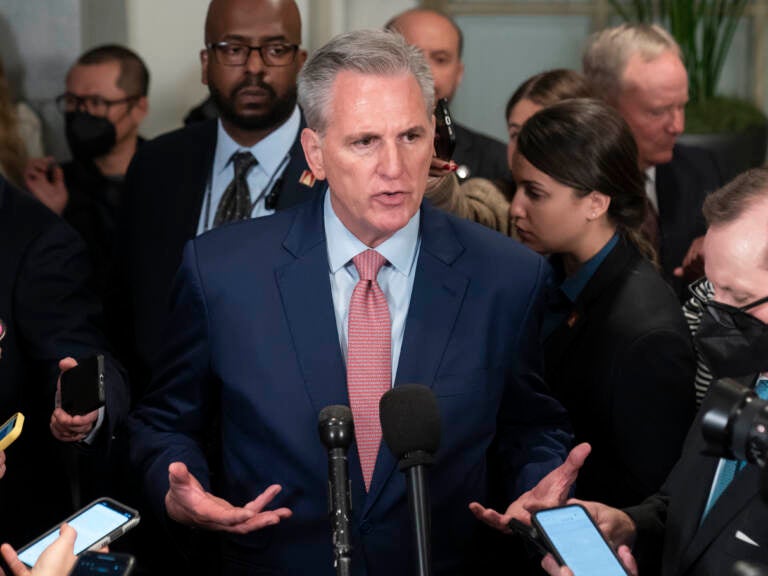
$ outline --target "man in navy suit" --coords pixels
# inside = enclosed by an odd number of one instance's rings
[[[570,439],[564,409],[546,393],[540,378],[539,320],[542,288],[549,274],[544,260],[517,243],[482,227],[434,209],[422,201],[434,145],[433,82],[423,55],[395,33],[359,30],[336,38],[311,57],[299,76],[299,97],[308,121],[301,140],[314,175],[328,181],[329,192],[293,210],[217,229],[188,243],[176,281],[170,321],[152,387],[132,416],[132,462],[145,476],[145,487],[157,511],[172,526],[196,526],[222,532],[221,573],[333,574],[333,551],[327,501],[327,454],[317,435],[317,415],[327,405],[351,403],[345,364],[350,357],[351,295],[359,277],[353,258],[372,250],[386,261],[375,280],[385,295],[391,328],[387,343],[392,369],[384,388],[414,381],[431,387],[438,400],[444,431],[431,475],[434,574],[473,573],[473,536],[481,525],[467,506],[473,502],[487,504],[488,458],[495,458],[508,503],[518,497],[563,461]],[[394,456],[380,444],[369,478],[362,470],[358,440],[349,453],[352,508],[353,574],[385,575],[414,573],[405,483]],[[209,464],[203,454],[211,419],[221,420],[214,437],[221,461]],[[356,430],[373,422],[356,416]]]

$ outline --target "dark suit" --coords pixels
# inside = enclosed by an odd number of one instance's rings
[[[11,187],[0,176],[0,316],[7,329],[7,334],[0,342],[0,418],[3,422],[16,411],[22,411],[26,417],[22,435],[7,451],[7,474],[0,482],[0,539],[20,546],[72,513],[69,483],[64,469],[63,444],[54,439],[49,428],[50,417],[53,411],[59,360],[67,356],[81,358],[105,351],[105,342],[98,330],[101,311],[100,303],[86,287],[91,272],[88,253],[82,240],[64,221],[31,197]],[[119,370],[107,355],[106,372],[106,418],[92,449],[103,455],[108,448],[114,427],[128,409],[127,387]]]
[[[702,213],[702,207],[705,197],[723,184],[719,168],[714,154],[706,150],[678,144],[674,149],[672,161],[656,167],[656,189],[658,200],[660,239],[660,261],[665,277],[681,299],[687,299],[686,283],[694,279],[684,280],[673,277],[673,268],[680,266],[693,240],[705,234],[706,226]]]
[[[470,129],[455,122],[456,144],[453,159],[458,165],[468,167],[469,173],[462,179],[478,177],[493,180],[509,181],[511,178],[507,160],[507,148],[503,143],[495,139]]]
[[[641,574],[661,574],[665,576],[718,576],[731,574],[732,565],[739,560],[768,566],[768,505],[760,498],[761,470],[755,465],[748,465],[738,473],[710,510],[701,526],[700,521],[707,501],[719,459],[701,454],[705,448],[700,421],[709,406],[706,398],[686,441],[682,456],[659,492],[638,506],[626,510],[637,524],[638,536],[635,548]],[[738,532],[757,543],[753,545],[737,537]],[[754,386],[755,376],[741,383]]]
[[[126,183],[127,190],[116,262],[118,268],[108,298],[108,320],[121,353],[125,356],[137,399],[149,380],[149,368],[161,342],[161,333],[168,315],[168,297],[173,278],[180,262],[184,244],[196,235],[205,194],[216,148],[217,120],[209,120],[160,136],[139,148],[128,171]],[[322,182],[307,186],[298,182],[304,171],[308,169],[298,135],[290,152],[290,160],[283,174],[277,205],[278,210],[298,204],[312,197],[325,186]],[[302,117],[299,133],[305,125]]]
[[[132,462],[146,472],[145,485],[157,510],[164,514],[163,499],[168,487],[168,464],[183,460],[206,487],[210,485],[207,464],[199,447],[208,420],[220,412],[223,474],[213,492],[240,506],[275,482],[284,487],[271,506],[290,506],[294,516],[278,525],[244,536],[226,536],[222,574],[254,573],[333,575],[330,525],[327,515],[327,455],[317,435],[317,413],[328,404],[349,404],[345,370],[333,308],[321,197],[290,212],[219,228],[187,245],[176,284],[166,346],[150,391],[132,415]],[[421,241],[396,383],[418,382],[430,386],[437,396],[443,423],[440,447],[431,475],[434,574],[456,574],[469,558],[468,541],[479,525],[466,506],[474,500],[486,503],[486,452],[495,436],[508,499],[520,494],[561,461],[569,443],[565,413],[556,401],[542,392],[538,349],[539,293],[548,272],[543,260],[517,243],[480,226],[423,205]],[[354,573],[386,576],[412,574],[413,559],[404,480],[389,449],[382,446],[367,496],[355,447],[349,453],[353,513]]]
[[[600,501],[613,506],[625,506],[639,501],[658,490],[677,459],[695,411],[694,388],[695,356],[681,309],[674,294],[649,262],[624,238],[617,242],[568,311],[566,318],[544,342],[546,381],[571,415],[577,442],[589,442],[594,449],[580,472],[575,495],[583,499]]]

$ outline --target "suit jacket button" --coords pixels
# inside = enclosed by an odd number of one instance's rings
[[[360,532],[363,536],[364,535],[370,534],[373,528],[369,522],[368,521],[364,521],[360,526]]]

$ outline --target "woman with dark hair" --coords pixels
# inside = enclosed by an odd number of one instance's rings
[[[593,451],[579,474],[576,497],[622,506],[636,503],[658,489],[677,458],[694,413],[694,387],[695,356],[679,303],[652,263],[655,253],[639,231],[645,212],[644,178],[637,161],[637,148],[629,128],[617,112],[599,100],[573,98],[543,109],[529,118],[520,131],[512,164],[517,191],[509,210],[520,240],[539,253],[549,255],[555,278],[547,302],[542,329],[547,383],[571,414],[577,442],[590,442]]]
[[[578,98],[587,98],[592,96],[591,88],[586,78],[580,73],[567,69],[553,69],[535,75],[529,78],[514,91],[505,108],[509,138],[508,145],[508,161],[511,169],[513,156],[516,149],[518,135],[522,126],[528,118],[541,109],[567,99]]]

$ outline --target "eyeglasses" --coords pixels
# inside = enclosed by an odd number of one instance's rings
[[[96,95],[92,96],[80,96],[70,93],[65,93],[60,95],[55,99],[58,110],[62,113],[72,112],[80,110],[84,110],[95,116],[107,116],[110,108],[116,105],[131,102],[137,100],[140,96],[136,95],[121,99],[109,100]]]
[[[689,285],[688,290],[696,300],[701,303],[707,313],[711,315],[713,319],[723,326],[729,328],[746,328],[745,324],[750,324],[755,320],[747,311],[768,302],[768,296],[756,300],[740,307],[731,306],[711,299],[714,291],[711,285],[707,279],[703,277]]]
[[[221,64],[227,66],[244,66],[248,61],[252,51],[257,51],[261,59],[266,66],[278,67],[291,65],[294,61],[299,47],[297,44],[271,43],[260,46],[251,46],[243,43],[223,41],[206,45],[207,49],[213,51],[217,61]]]

